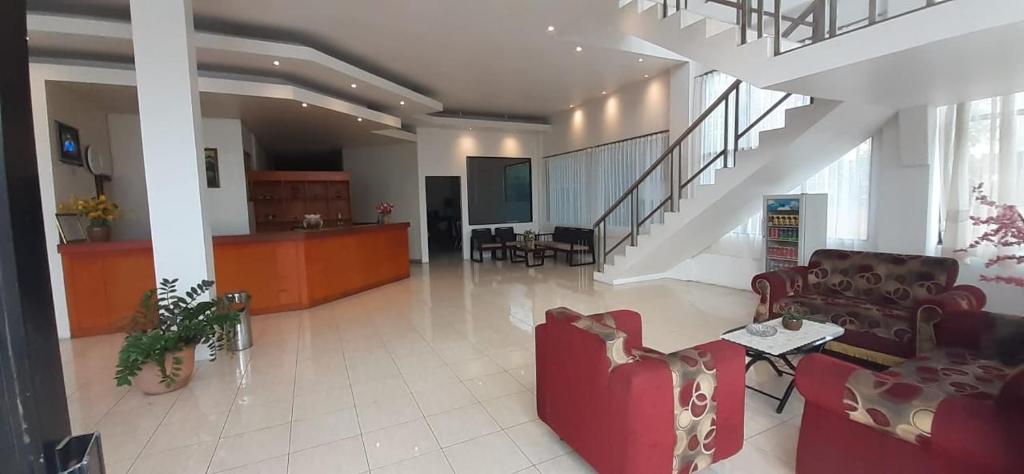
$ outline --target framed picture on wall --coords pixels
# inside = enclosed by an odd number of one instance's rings
[[[79,215],[74,213],[57,213],[56,216],[61,243],[66,244],[80,242],[84,242],[88,240],[87,235],[82,224]]]
[[[83,155],[79,136],[79,132],[76,128],[56,120],[58,144],[60,151],[59,160],[64,163],[77,166],[84,166]]]
[[[218,150],[215,148],[204,148],[204,160],[206,172],[208,188],[220,188]]]

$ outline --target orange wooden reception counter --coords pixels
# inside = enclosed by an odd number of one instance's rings
[[[252,295],[251,313],[258,314],[303,309],[409,277],[408,223],[378,225],[360,225],[313,231],[288,231],[213,238],[216,287],[219,294],[245,290]],[[79,337],[120,332],[145,291],[155,286],[151,241],[117,241],[61,245],[59,250],[63,264],[66,296],[72,337]]]

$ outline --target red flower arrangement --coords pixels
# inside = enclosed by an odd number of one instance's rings
[[[970,216],[970,220],[974,226],[987,228],[985,232],[978,237],[965,248],[956,250],[956,252],[964,252],[986,245],[991,245],[997,248],[1013,248],[1018,249],[1024,246],[1024,218],[1017,206],[1008,204],[1000,204],[992,200],[983,190],[983,185],[979,184],[971,189],[976,203],[994,210],[993,216],[989,217]],[[1024,288],[1024,277],[1017,276],[981,275],[980,280],[986,282],[1000,283]],[[1013,262],[1018,265],[1024,264],[1024,254],[1015,252],[1010,254],[1002,254],[994,256],[986,261],[985,267],[990,268],[1003,262]]]
[[[383,201],[376,206],[376,210],[379,215],[385,216],[389,215],[393,212],[395,205],[389,202]]]

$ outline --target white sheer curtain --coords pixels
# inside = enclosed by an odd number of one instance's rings
[[[984,228],[973,226],[969,216],[988,216],[991,210],[975,202],[971,194],[972,187],[982,185],[985,192],[995,201],[1002,204],[1024,205],[1024,140],[1018,139],[1024,132],[1024,93],[1020,93],[941,107],[937,109],[936,154],[937,171],[934,184],[940,191],[940,240],[943,254],[958,256],[954,251],[965,247],[984,232]],[[978,248],[967,255],[986,257],[993,255],[994,248]]]
[[[548,220],[549,224],[588,227],[664,152],[668,145],[668,132],[662,132],[555,156],[545,159],[545,167],[547,174]],[[661,166],[640,186],[640,207],[641,217],[652,210],[668,195],[669,189],[667,166]],[[629,227],[629,208],[627,203],[609,218],[609,226]]]
[[[695,171],[719,154],[727,144],[731,150],[733,143],[727,143],[727,131],[729,137],[733,136],[735,125],[735,103],[729,100],[729,119],[726,123],[726,113],[724,104],[717,107],[695,133],[694,137],[690,140],[690,169]],[[782,92],[759,89],[744,82],[739,87],[740,104],[739,115],[739,126],[742,131],[786,94]],[[694,87],[692,116],[696,117],[707,109],[736,79],[719,71],[713,71],[694,78]],[[743,137],[739,143],[739,150],[755,148],[759,145],[759,131],[780,128],[785,125],[785,109],[810,104],[810,98],[806,96],[793,95]],[[710,184],[714,182],[714,170],[721,168],[724,164],[724,160],[720,160],[699,177],[698,184]]]
[[[872,141],[868,139],[835,162],[820,171],[790,193],[828,193],[828,231],[828,248],[857,249],[869,248],[871,244],[869,239]],[[709,249],[708,253],[755,259],[760,257],[763,245],[763,214],[759,211]]]

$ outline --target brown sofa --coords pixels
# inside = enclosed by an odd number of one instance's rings
[[[985,293],[973,285],[955,285],[959,270],[959,263],[952,258],[822,249],[814,252],[807,265],[756,275],[752,281],[753,291],[761,297],[756,310],[755,322],[773,319],[786,307],[796,307],[811,316],[843,326],[847,332],[827,349],[884,365],[893,365],[933,349],[935,344],[933,325],[947,312],[957,310],[982,310],[986,301]]]

